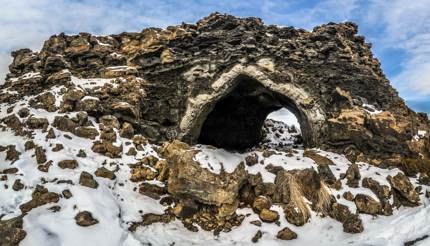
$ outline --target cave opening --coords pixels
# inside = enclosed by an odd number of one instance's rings
[[[264,129],[268,119],[278,121],[275,116],[283,114],[286,116],[286,112],[291,112],[290,117],[294,115],[299,126],[295,128],[300,131],[305,146],[311,145],[309,139],[311,139],[307,117],[299,108],[294,101],[287,97],[271,90],[265,87],[257,80],[244,75],[239,75],[236,79],[234,87],[210,106],[207,114],[201,126],[197,140],[199,144],[206,144],[221,148],[233,150],[243,150],[251,148],[259,144],[265,136]]]

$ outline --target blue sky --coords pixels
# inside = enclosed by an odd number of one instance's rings
[[[385,73],[402,97],[416,110],[430,113],[430,0],[323,0],[319,1],[279,0],[185,0],[178,1],[166,0],[111,0],[107,1],[97,0],[0,0],[0,78],[2,82],[10,60],[10,51],[26,47],[39,50],[46,39],[53,34],[64,32],[71,34],[83,31],[98,34],[119,33],[123,31],[139,31],[148,26],[164,27],[178,24],[182,22],[193,23],[212,12],[216,11],[241,16],[253,16],[262,18],[265,23],[298,27],[310,30],[315,26],[332,21],[336,22],[353,21],[359,25],[359,33],[366,36],[367,41],[373,44],[372,50],[381,63]]]

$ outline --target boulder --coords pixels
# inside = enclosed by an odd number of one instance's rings
[[[223,204],[231,204],[235,202],[238,196],[240,188],[245,181],[247,175],[243,164],[238,166],[232,173],[225,173],[219,174],[213,173],[208,170],[201,167],[201,165],[194,160],[195,151],[191,150],[188,145],[178,141],[174,141],[163,145],[162,154],[170,164],[170,174],[167,182],[168,186],[168,192],[175,197],[180,198],[189,198],[205,204],[219,206]]]

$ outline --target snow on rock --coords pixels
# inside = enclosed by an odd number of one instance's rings
[[[324,218],[313,212],[309,222],[300,227],[288,223],[280,206],[275,205],[271,208],[280,214],[280,225],[264,223],[259,228],[249,222],[258,220],[258,216],[249,208],[241,208],[236,213],[245,215],[244,222],[230,232],[217,235],[199,228],[199,232],[190,232],[178,219],[167,224],[157,223],[146,226],[139,226],[135,232],[129,231],[129,227],[135,222],[142,221],[142,215],[149,213],[163,214],[166,208],[159,201],[138,193],[139,185],[130,181],[130,164],[136,163],[145,157],[152,156],[160,158],[155,150],[156,146],[147,144],[134,155],[122,154],[120,158],[111,158],[91,151],[93,141],[54,129],[56,139],[47,139],[43,129],[35,129],[31,140],[44,150],[48,160],[53,162],[47,173],[39,171],[36,164],[35,149],[25,150],[26,142],[31,139],[24,136],[17,136],[7,127],[0,132],[0,146],[15,145],[16,150],[20,152],[19,159],[13,164],[6,159],[6,151],[0,152],[0,171],[12,167],[19,168],[16,174],[3,174],[0,183],[0,215],[4,215],[3,219],[13,218],[21,214],[19,206],[30,200],[36,185],[42,185],[51,192],[61,194],[68,189],[73,196],[68,199],[62,195],[58,203],[49,203],[32,209],[24,218],[23,228],[27,233],[21,245],[162,245],[251,245],[251,239],[259,229],[262,233],[262,238],[254,245],[285,245],[286,243],[276,238],[277,232],[286,226],[298,234],[298,239],[287,242],[291,245],[401,245],[405,242],[430,234],[430,206],[428,198],[421,194],[422,203],[419,207],[394,209],[394,216],[374,216],[360,214],[365,230],[358,234],[343,233],[342,224],[328,217]],[[247,156],[254,155],[259,161],[252,165],[246,165],[246,170],[251,174],[261,173],[264,182],[274,182],[275,176],[265,168],[270,164],[281,167],[287,170],[310,168],[318,169],[318,164],[313,160],[304,156],[304,149],[300,146],[295,146],[287,127],[274,120],[285,120],[285,112],[278,112],[282,117],[274,115],[270,120],[277,128],[284,127],[286,138],[278,137],[269,129],[266,135],[268,142],[275,145],[290,139],[286,146],[267,155],[264,149],[258,147],[242,153],[229,151],[204,145],[192,146],[198,152],[194,158],[205,168],[214,173],[220,173],[223,168],[227,172],[232,172],[240,162],[246,162]],[[361,178],[370,177],[383,185],[390,185],[386,179],[388,175],[393,176],[402,171],[395,169],[383,169],[364,163],[358,163]],[[8,105],[0,105],[1,119],[10,113],[17,113],[21,107],[28,107],[32,116],[47,118],[51,124],[55,117],[62,114],[29,107],[28,103],[29,98],[24,97],[11,111],[7,112]],[[353,213],[357,210],[354,203],[343,198],[343,193],[348,191],[355,195],[361,193],[378,199],[373,192],[363,187],[351,188],[346,185],[346,179],[343,178],[341,190],[330,189],[331,194],[338,197],[338,202],[348,206]],[[337,178],[346,172],[351,163],[344,156],[317,149],[313,150],[320,155],[328,158],[335,164],[328,167]],[[77,226],[75,219],[76,214],[88,210],[99,223],[88,227]],[[73,77],[71,82],[83,88],[92,88],[112,81],[109,79],[80,79]],[[83,171],[91,173],[99,185],[97,189],[92,189],[79,184],[79,177]],[[116,179],[112,180],[95,176],[95,171],[101,167],[115,171]],[[113,146],[124,146],[124,154],[131,149],[131,140],[119,136],[115,128],[116,139]],[[77,160],[78,166],[74,169],[62,169],[56,164],[63,160]],[[11,187],[18,178],[25,186],[24,190],[14,191]],[[425,239],[416,245],[430,245],[430,239]],[[52,149],[57,144],[62,144],[63,148],[59,152]],[[61,88],[53,86],[52,93],[56,96]],[[87,157],[77,157],[81,150],[85,151]],[[89,117],[89,121],[96,126],[98,125],[94,118]],[[417,186],[417,179],[412,178],[412,183]],[[68,113],[69,117],[74,117],[77,113]],[[423,186],[423,194],[430,187]],[[158,181],[153,181],[153,184],[164,185]],[[295,137],[301,135],[297,130]]]

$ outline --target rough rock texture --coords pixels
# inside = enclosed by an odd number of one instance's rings
[[[170,173],[168,181],[168,192],[176,197],[186,199],[192,199],[207,204],[219,206],[223,204],[233,204],[237,198],[239,190],[246,179],[247,174],[244,168],[244,164],[239,165],[232,173],[215,174],[206,169],[202,168],[199,163],[193,160],[195,153],[189,146],[178,141],[172,143],[168,143],[163,146],[163,154],[170,163]]]
[[[26,236],[27,234],[23,229],[23,215],[7,220],[0,220],[0,245],[3,246],[15,246],[19,245],[19,242],[23,240]]]
[[[301,125],[305,146],[317,146],[347,154],[351,159],[368,160],[375,164],[401,165],[405,158],[416,160],[422,157],[429,158],[429,122],[426,114],[418,114],[409,109],[383,74],[379,62],[371,53],[370,44],[366,43],[364,37],[357,35],[357,25],[349,22],[337,24],[331,23],[316,27],[311,31],[263,24],[259,18],[242,18],[214,13],[195,24],[184,24],[164,29],[148,28],[140,32],[106,36],[96,36],[86,33],[70,36],[64,34],[54,35],[45,42],[40,52],[22,49],[12,53],[13,59],[5,84],[0,87],[9,89],[0,98],[2,102],[12,102],[17,99],[17,95],[35,95],[54,85],[66,85],[70,87],[63,96],[60,111],[85,111],[91,116],[115,115],[128,131],[132,129],[153,141],[177,139],[190,143],[201,142],[223,147],[239,149],[253,146],[260,140],[263,121],[269,113],[281,107],[286,107],[295,113]],[[109,84],[77,90],[73,88],[76,78],[95,78],[111,79]],[[52,95],[42,95],[35,103],[51,111],[55,109],[52,103]],[[26,123],[33,127],[46,127],[46,122],[32,118]],[[423,137],[415,138],[419,130],[427,132]]]

